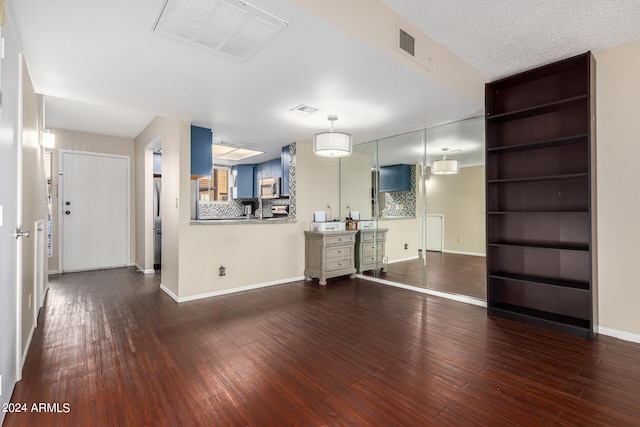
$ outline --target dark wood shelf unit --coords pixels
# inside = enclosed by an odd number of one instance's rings
[[[588,53],[486,84],[486,117],[487,279],[487,296],[488,314],[515,320],[590,339],[594,337],[597,324],[597,292],[595,268],[596,245],[595,238],[595,117],[595,59]]]
[[[589,283],[587,282],[563,280],[559,280],[555,278],[521,275],[498,272],[489,276],[490,279],[498,279],[515,281],[520,282],[536,283],[551,286],[578,289],[587,292],[589,291]]]
[[[490,184],[501,183],[514,182],[537,181],[549,180],[568,179],[573,178],[588,177],[588,173],[577,173],[575,174],[554,175],[544,176],[526,177],[520,178],[516,178],[496,179],[486,181]]]
[[[555,242],[546,242],[504,241],[497,242],[492,242],[488,243],[488,246],[497,246],[520,247],[532,249],[548,250],[569,251],[573,251],[584,252],[589,250],[589,247],[577,244],[573,245],[567,244],[559,244]]]
[[[557,314],[510,304],[498,303],[488,309],[489,316],[495,316],[528,324],[587,339],[592,339],[593,335],[591,331],[591,321],[588,319],[584,319],[567,316],[557,315]]]
[[[514,151],[527,150],[539,148],[546,148],[554,146],[558,146],[566,144],[570,144],[578,142],[587,142],[588,134],[578,134],[576,135],[572,135],[559,138],[555,138],[547,140],[532,142],[520,145],[513,145],[502,147],[495,147],[487,149],[487,152],[492,153],[509,152]]]

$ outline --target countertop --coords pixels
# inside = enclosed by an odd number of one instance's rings
[[[248,218],[244,217],[233,217],[229,218],[225,217],[216,218],[197,220],[191,220],[189,224],[204,225],[229,225],[252,224],[275,224],[296,223],[296,219],[282,218],[276,218],[268,217],[260,219],[256,217],[252,217]]]

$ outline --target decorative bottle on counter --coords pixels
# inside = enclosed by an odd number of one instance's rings
[[[326,212],[325,213],[326,217],[326,221],[331,222],[329,221],[333,221],[332,212],[331,206],[328,204],[326,208]]]

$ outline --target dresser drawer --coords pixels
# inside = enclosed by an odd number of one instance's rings
[[[354,261],[352,257],[350,258],[346,258],[331,260],[326,260],[326,272],[341,270],[354,267]]]
[[[383,262],[384,254],[380,252],[377,256],[372,254],[371,255],[367,255],[363,254],[361,260],[363,266],[368,266],[375,265],[377,261],[377,263],[381,263]]]
[[[384,253],[385,248],[384,246],[384,242],[372,243],[364,243],[363,241],[362,246],[362,254],[365,255],[374,255],[376,251],[376,247],[378,253]]]
[[[384,241],[386,237],[386,232],[381,232],[379,233],[362,233],[361,240],[363,243],[368,242],[380,241]]]
[[[351,246],[347,246],[327,247],[325,250],[326,258],[329,259],[333,258],[352,257],[353,255],[353,250],[354,248],[352,244]]]
[[[331,236],[326,236],[326,245],[354,244],[355,240],[355,235],[351,234],[353,235]]]

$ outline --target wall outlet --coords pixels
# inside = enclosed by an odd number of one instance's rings
[[[220,266],[219,269],[219,276],[225,276],[226,274],[226,268],[224,266]]]
[[[28,307],[29,311],[31,309],[32,301],[32,294],[29,294],[28,297]]]
[[[460,243],[462,243],[462,237],[460,236],[457,237],[457,242]]]

